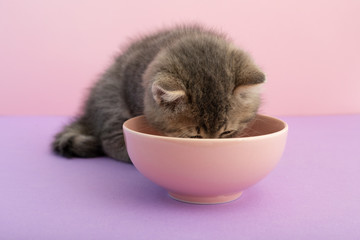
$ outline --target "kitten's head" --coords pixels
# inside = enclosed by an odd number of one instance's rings
[[[249,56],[220,38],[198,36],[183,40],[162,51],[149,66],[143,77],[145,89],[144,112],[149,123],[167,136],[198,138],[223,138],[235,136],[246,128],[247,124],[255,117],[260,103],[260,90],[265,77],[252,61]]]

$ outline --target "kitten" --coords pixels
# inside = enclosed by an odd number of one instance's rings
[[[241,132],[256,115],[260,102],[259,91],[265,77],[247,54],[233,45],[224,35],[195,25],[177,27],[146,36],[132,43],[114,62],[100,78],[92,89],[84,106],[83,112],[78,118],[56,135],[55,140],[52,145],[55,152],[66,157],[92,157],[106,155],[117,160],[131,162],[126,151],[123,134],[122,125],[127,119],[139,115],[144,114],[151,125],[168,136],[194,138],[222,138],[234,136]]]

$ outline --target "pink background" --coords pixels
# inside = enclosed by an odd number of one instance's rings
[[[264,93],[263,113],[281,115],[336,114],[360,113],[360,0],[316,1],[309,0],[301,1],[288,0],[268,1],[247,1],[224,0],[220,1],[198,0],[169,1],[165,0],[142,1],[136,0],[94,0],[82,1],[60,0],[35,0],[29,1],[9,0],[0,2],[0,115],[73,115],[77,113],[86,94],[87,90],[109,63],[121,45],[128,42],[130,37],[177,23],[196,22],[222,30],[234,39],[237,45],[249,51],[266,73],[268,81]]]

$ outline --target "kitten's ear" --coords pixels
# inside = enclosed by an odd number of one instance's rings
[[[243,52],[239,50],[234,51],[235,83],[236,86],[245,85],[257,84],[264,83],[265,81],[265,75],[253,61],[250,56]]]
[[[157,104],[159,104],[174,105],[178,103],[186,97],[185,91],[181,89],[173,89],[173,87],[166,86],[166,84],[162,84],[160,80],[156,81],[152,84],[152,91],[153,97]]]
[[[259,96],[262,91],[263,85],[262,83],[258,83],[260,84],[242,85],[241,85],[235,88],[233,94],[234,96],[239,98],[243,101],[245,102],[247,101],[251,102],[252,101]]]
[[[238,85],[245,85],[256,84],[261,84],[265,82],[265,74],[259,70],[254,66],[249,66],[241,71],[238,77],[237,82]]]

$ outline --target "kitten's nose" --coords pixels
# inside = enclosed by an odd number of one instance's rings
[[[207,133],[207,138],[218,138],[218,134],[216,133],[209,133],[208,135]]]

